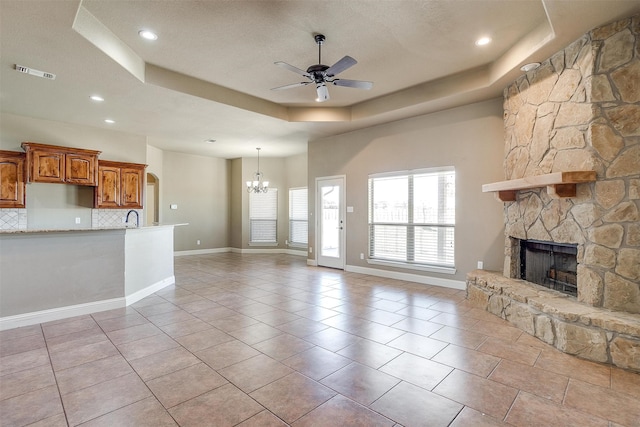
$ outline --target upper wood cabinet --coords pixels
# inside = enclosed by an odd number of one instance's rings
[[[25,159],[26,157],[24,153],[0,150],[0,208],[25,208]]]
[[[26,151],[27,173],[27,182],[63,183],[92,186],[96,186],[98,180],[97,167],[99,151],[40,144],[31,142],[22,142],[22,148]]]
[[[119,208],[138,209],[143,208],[143,194],[144,172],[146,165],[141,164],[107,161],[98,161],[98,185],[95,191],[95,202],[94,204],[96,208]]]

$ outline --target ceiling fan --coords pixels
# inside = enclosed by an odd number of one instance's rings
[[[275,64],[305,77],[310,80],[274,88],[271,90],[282,90],[311,84],[315,84],[317,92],[317,96],[316,101],[323,102],[329,100],[328,84],[339,86],[362,89],[371,89],[374,83],[367,81],[352,80],[335,78],[335,76],[351,67],[357,63],[355,59],[349,56],[345,56],[330,67],[321,63],[321,47],[326,38],[321,34],[317,34],[313,37],[318,45],[318,64],[309,66],[306,71],[303,70],[281,61],[275,63]]]

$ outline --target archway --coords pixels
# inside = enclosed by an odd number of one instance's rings
[[[145,224],[148,225],[159,222],[159,180],[157,176],[151,173],[147,173],[146,178],[146,189],[145,212]]]

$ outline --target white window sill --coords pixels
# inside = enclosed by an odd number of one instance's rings
[[[371,259],[367,259],[367,264],[386,266],[414,270],[454,275],[457,271],[455,267],[449,267],[430,265],[420,265],[401,262],[396,262],[383,260]]]
[[[249,246],[253,246],[272,247],[278,246],[278,243],[276,242],[249,242]]]

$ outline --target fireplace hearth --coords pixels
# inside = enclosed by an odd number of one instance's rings
[[[564,244],[534,240],[520,240],[520,278],[575,297],[577,296],[577,244]]]

